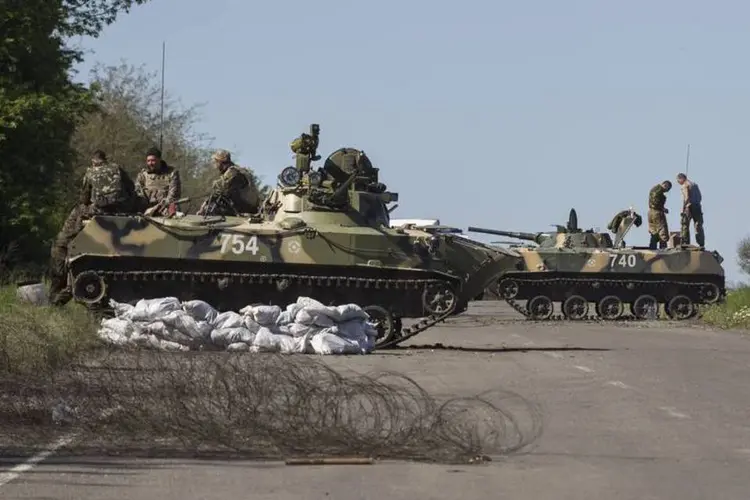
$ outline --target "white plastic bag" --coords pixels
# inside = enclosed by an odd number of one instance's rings
[[[206,302],[201,300],[190,300],[192,301],[183,302],[181,307],[197,321],[201,321],[209,323],[213,323],[216,319],[219,313],[216,309]]]
[[[140,299],[134,308],[123,315],[122,318],[134,321],[148,322],[157,321],[171,312],[181,310],[181,305],[178,299],[174,297],[165,297],[167,298],[149,299]]]

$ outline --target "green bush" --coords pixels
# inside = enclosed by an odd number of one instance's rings
[[[744,286],[735,290],[729,292],[725,303],[709,307],[705,312],[703,316],[704,321],[710,325],[722,328],[750,328],[750,286]]]
[[[61,308],[49,306],[37,306],[19,301],[16,297],[16,287],[1,287],[0,292],[0,376],[14,375],[31,376],[41,376],[50,375],[74,361],[78,355],[95,347],[98,342],[96,334],[98,322],[86,309],[72,302]]]

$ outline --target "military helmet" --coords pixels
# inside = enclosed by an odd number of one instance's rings
[[[213,160],[220,163],[227,162],[231,161],[231,155],[227,150],[221,149],[217,149],[212,156]]]

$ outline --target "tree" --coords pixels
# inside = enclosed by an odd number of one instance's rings
[[[750,275],[750,237],[746,237],[740,241],[737,248],[737,262],[743,272]]]
[[[18,253],[28,259],[42,260],[47,254],[47,244],[54,235],[69,206],[65,199],[70,182],[75,156],[70,139],[82,117],[93,108],[93,90],[72,82],[70,74],[74,64],[82,60],[82,51],[69,48],[65,43],[72,36],[98,36],[103,28],[115,21],[118,14],[149,0],[5,0],[0,11],[0,123],[0,212],[3,231],[0,235],[0,248],[8,248],[12,241]]]
[[[98,64],[92,70],[91,79],[97,90],[96,107],[86,114],[73,137],[73,143],[77,152],[76,178],[80,177],[87,165],[90,152],[97,147],[106,151],[110,159],[122,166],[134,177],[145,164],[145,153],[149,147],[158,146],[160,133],[163,132],[162,152],[164,161],[180,170],[183,187],[183,197],[193,198],[189,204],[183,208],[193,211],[197,209],[217,174],[210,164],[212,137],[195,130],[195,124],[199,121],[201,104],[184,106],[167,91],[164,92],[164,113],[163,130],[161,130],[161,87],[156,73],[149,73],[141,66],[136,67],[123,61],[119,65],[109,66]],[[269,188],[262,185],[253,171],[248,168],[247,173],[262,194]]]

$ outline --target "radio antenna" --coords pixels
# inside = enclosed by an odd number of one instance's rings
[[[687,176],[689,168],[690,152],[690,144],[687,145],[686,165],[685,172],[686,176]]]
[[[162,48],[162,55],[161,78],[161,102],[160,119],[159,142],[159,149],[162,150],[163,146],[163,138],[164,116],[164,94],[165,54],[165,41],[163,41]]]

